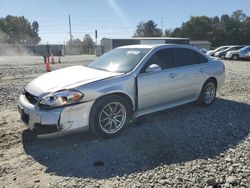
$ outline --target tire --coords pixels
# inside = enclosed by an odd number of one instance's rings
[[[210,106],[213,102],[216,96],[216,92],[217,88],[215,81],[212,79],[210,79],[206,81],[203,86],[198,100],[199,104],[203,106]]]
[[[116,136],[121,133],[130,119],[131,115],[131,107],[127,101],[122,97],[115,95],[110,95],[102,98],[96,101],[96,102],[92,108],[90,115],[90,130],[96,135],[100,137],[108,138]]]
[[[221,59],[225,59],[225,55],[221,55],[220,57]]]
[[[239,59],[239,55],[235,54],[233,54],[232,57],[233,60],[238,60]]]
[[[36,135],[31,131],[33,130],[27,129],[25,130],[24,130],[22,134],[22,138],[23,142],[29,142],[33,141],[37,139]]]

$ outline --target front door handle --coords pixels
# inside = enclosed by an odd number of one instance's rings
[[[177,75],[178,74],[172,73],[168,76],[171,78],[175,78]]]
[[[203,70],[205,69],[201,68],[198,70],[202,73],[205,71]]]

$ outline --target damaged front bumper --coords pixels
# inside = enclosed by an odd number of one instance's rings
[[[22,122],[38,136],[49,136],[58,135],[80,129],[84,130],[88,130],[89,126],[89,117],[90,111],[94,101],[91,101],[70,106],[60,107],[62,108],[46,109],[40,109],[39,106],[31,104],[24,95],[20,95],[19,100],[18,108],[21,118]]]

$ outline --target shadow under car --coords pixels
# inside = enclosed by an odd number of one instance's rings
[[[250,105],[234,101],[217,98],[211,106],[206,108],[191,104],[145,116],[140,120],[140,126],[134,125],[126,129],[117,137],[110,139],[105,139],[97,138],[88,133],[80,133],[52,139],[37,139],[29,141],[27,130],[23,132],[23,146],[26,153],[31,156],[39,163],[47,167],[46,173],[52,172],[59,176],[103,179],[152,169],[163,164],[173,164],[198,159],[205,159],[215,157],[229,148],[235,146],[249,134],[250,130],[250,116],[248,115],[250,110]]]

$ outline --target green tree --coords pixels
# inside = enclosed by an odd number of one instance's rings
[[[193,40],[209,40],[209,33],[212,31],[211,22],[210,18],[206,16],[200,16],[195,17],[190,17],[192,18],[188,21],[184,23],[183,22],[182,29],[182,35],[190,38]]]
[[[238,44],[243,44],[245,43],[245,39],[243,35],[244,29],[244,21],[245,21],[247,17],[245,13],[241,10],[236,10],[238,11],[234,11],[231,16],[231,25],[230,31],[232,31],[228,33],[230,33],[231,40],[231,44],[235,44],[240,43]]]
[[[32,43],[36,44],[40,42],[41,38],[40,38],[38,33],[39,31],[39,25],[37,21],[34,21],[31,26],[32,32]]]
[[[236,11],[234,11],[231,16],[227,15],[222,15],[221,17],[220,28],[219,33],[216,33],[222,38],[220,41],[216,41],[216,43],[221,44],[243,44],[246,42],[243,35],[244,25],[244,20],[246,20],[246,16],[241,9]]]
[[[165,36],[167,37],[171,37],[172,30],[170,29],[166,29],[165,32]]]
[[[182,29],[178,27],[174,29],[172,33],[170,33],[170,36],[173,37],[183,37],[182,33]]]
[[[94,52],[95,44],[93,40],[89,34],[86,34],[84,38],[83,39],[83,44],[82,42],[83,46],[83,53],[88,54],[94,54]]]
[[[162,30],[158,28],[157,29],[157,24],[153,22],[155,21],[152,20],[150,20],[146,22],[140,22],[137,26],[137,28],[134,34],[135,37],[158,37],[162,36]]]
[[[242,33],[245,40],[249,45],[250,43],[250,17],[247,17],[243,22],[243,32]]]
[[[39,43],[41,39],[40,38],[38,34],[38,32],[39,26],[37,22],[33,22],[34,26],[34,28],[27,19],[26,20],[24,16],[20,16],[22,17],[8,15],[4,18],[0,18],[0,33],[4,33],[4,37],[6,42],[8,43],[17,44],[35,44]]]
[[[220,19],[218,16],[214,16],[216,17],[211,18],[212,26],[211,24],[212,30],[209,34],[209,41],[216,46],[219,46],[217,45],[223,43],[224,39],[225,35],[224,37],[224,33],[223,31],[224,29],[221,24]]]
[[[7,41],[7,37],[5,33],[0,30],[0,43],[6,43]]]
[[[83,54],[83,44],[81,40],[77,38],[75,39],[74,39],[67,41],[66,46],[65,53],[68,55],[78,55]]]
[[[238,11],[234,11],[232,14],[231,18],[236,21],[239,22],[243,22],[247,17],[245,13],[241,10],[236,10]]]

